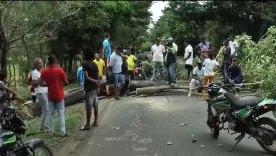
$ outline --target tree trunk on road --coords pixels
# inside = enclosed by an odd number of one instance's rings
[[[149,94],[158,93],[164,90],[169,89],[189,89],[189,86],[179,86],[175,87],[167,86],[158,86],[154,87],[150,87],[138,88],[136,90],[136,95]]]

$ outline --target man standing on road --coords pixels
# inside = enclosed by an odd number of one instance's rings
[[[229,77],[228,73],[229,73],[228,69],[229,69],[231,61],[231,49],[229,45],[229,41],[227,40],[224,41],[223,57],[222,71],[223,79],[228,79]]]
[[[184,56],[184,60],[182,61],[185,61],[185,68],[187,69],[188,79],[190,78],[190,75],[193,69],[193,49],[191,45],[185,40],[184,43],[184,47],[186,47],[185,50]]]
[[[102,59],[104,59],[105,64],[105,68],[106,66],[107,68],[110,61],[111,51],[111,47],[109,42],[110,38],[110,34],[108,33],[106,33],[105,40],[103,42],[103,46]]]
[[[56,58],[53,56],[49,56],[48,59],[49,66],[43,70],[42,70],[40,78],[41,82],[39,83],[44,84],[44,82],[45,82],[48,88],[48,103],[50,115],[50,132],[53,136],[55,134],[54,129],[54,117],[55,111],[56,109],[58,113],[60,130],[62,132],[62,136],[68,136],[68,134],[65,129],[65,109],[64,98],[63,83],[68,84],[68,79],[67,81],[66,75],[63,69],[58,67]]]
[[[202,68],[202,64],[200,60],[197,65],[198,66],[194,68],[193,71],[193,78],[190,83],[189,93],[188,96],[189,98],[192,94],[192,92],[195,88],[196,87],[202,86],[202,82],[204,75],[204,69]]]
[[[105,75],[105,63],[99,56],[99,54],[95,54],[94,64],[95,62],[98,68],[98,71],[99,73],[98,72],[99,80],[102,80],[103,75]]]
[[[199,46],[201,50],[200,58],[203,63],[205,59],[208,55],[208,52],[210,47],[210,43],[205,40],[205,38],[202,38],[201,43],[200,42]]]
[[[172,85],[170,86],[175,87],[176,85],[176,49],[174,48],[172,43],[168,43],[167,46],[167,52],[165,58],[165,64],[167,68],[168,72],[168,81],[169,85]]]
[[[234,40],[234,36],[231,36],[230,38],[229,45],[231,49],[231,58],[237,57],[237,54],[239,46],[237,42]]]
[[[124,78],[122,72],[123,59],[121,55],[119,54],[122,52],[122,48],[121,47],[117,47],[115,50],[115,52],[113,52],[110,58],[109,69],[110,69],[112,73],[114,89],[115,93],[115,99],[118,100],[119,100],[119,96],[124,86],[125,80],[124,82]]]
[[[126,57],[127,66],[127,70],[126,77],[130,78],[130,80],[134,80],[134,75],[135,75],[134,71],[135,63],[137,59],[134,55],[131,54],[130,50],[127,50],[126,54],[125,58]]]
[[[169,38],[168,39],[168,44],[172,43],[172,47],[176,50],[176,54],[178,51],[178,47],[176,43],[174,41],[173,43],[173,38],[171,37]]]
[[[42,59],[38,58],[37,57],[34,61],[34,68],[35,68],[32,72],[32,84],[34,87],[35,92],[40,104],[42,109],[41,122],[40,130],[43,131],[48,130],[48,127],[46,127],[46,121],[49,115],[48,102],[48,89],[45,84],[43,85],[39,85],[40,78],[42,67],[43,69],[43,64]]]
[[[98,87],[100,83],[99,76],[99,72],[97,64],[93,61],[95,56],[93,52],[92,52],[88,49],[87,48],[84,52],[84,57],[83,68],[85,80],[84,86],[85,94],[85,98],[86,118],[86,122],[85,126],[82,127],[81,130],[89,130],[90,128],[90,121],[91,117],[92,107],[94,108],[94,121],[92,125],[93,126],[98,126],[98,121],[97,123],[98,115],[98,99],[97,95]]]
[[[80,86],[83,87],[84,83],[84,79],[83,70],[82,64],[77,70],[77,81]]]
[[[163,74],[162,69],[163,71],[164,58],[165,48],[164,46],[160,44],[160,38],[157,38],[156,43],[157,44],[155,44],[151,47],[151,51],[153,58],[153,74],[152,81],[157,81],[157,77],[158,73],[160,74],[161,78],[163,78]]]

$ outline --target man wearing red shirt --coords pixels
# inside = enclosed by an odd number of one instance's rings
[[[68,83],[64,70],[56,66],[57,61],[55,57],[53,56],[49,56],[48,58],[49,66],[43,70],[42,70],[40,78],[40,80],[46,84],[48,88],[48,100],[50,119],[50,133],[52,134],[56,133],[54,131],[54,117],[55,111],[56,109],[58,113],[60,130],[61,131],[63,136],[67,136],[68,135],[65,129],[65,120],[64,113],[65,111],[64,98],[63,83],[69,84]]]

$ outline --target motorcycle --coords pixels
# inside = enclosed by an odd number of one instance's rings
[[[41,150],[47,156],[53,156],[53,153],[49,147],[45,144],[43,140],[39,139],[32,139],[23,143],[22,138],[21,136],[24,135],[27,129],[25,124],[23,120],[16,112],[16,110],[4,104],[2,104],[0,109],[0,130],[0,156],[36,156],[38,152],[42,153],[37,150]]]
[[[276,149],[272,147],[275,139],[276,141],[276,121],[270,118],[266,117],[259,117],[262,115],[271,111],[276,118],[276,100],[267,98],[263,98],[255,96],[247,96],[238,98],[233,94],[236,90],[235,87],[242,87],[242,84],[237,85],[232,83],[224,85],[220,83],[211,83],[207,88],[208,96],[210,96],[206,99],[208,106],[207,112],[208,112],[207,124],[211,131],[211,136],[214,138],[218,138],[220,131],[221,130],[234,131],[231,135],[238,133],[241,134],[235,138],[236,143],[230,150],[229,152],[233,151],[234,149],[247,134],[255,139],[264,150],[273,155],[276,155]],[[228,122],[228,126],[229,127],[225,128],[224,124]],[[265,125],[270,126],[272,129],[263,126]]]

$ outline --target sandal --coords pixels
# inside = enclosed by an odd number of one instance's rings
[[[94,127],[98,127],[98,123],[93,122],[92,126]]]
[[[80,130],[89,130],[90,128],[90,126],[88,125],[86,125],[82,127],[81,126]]]

